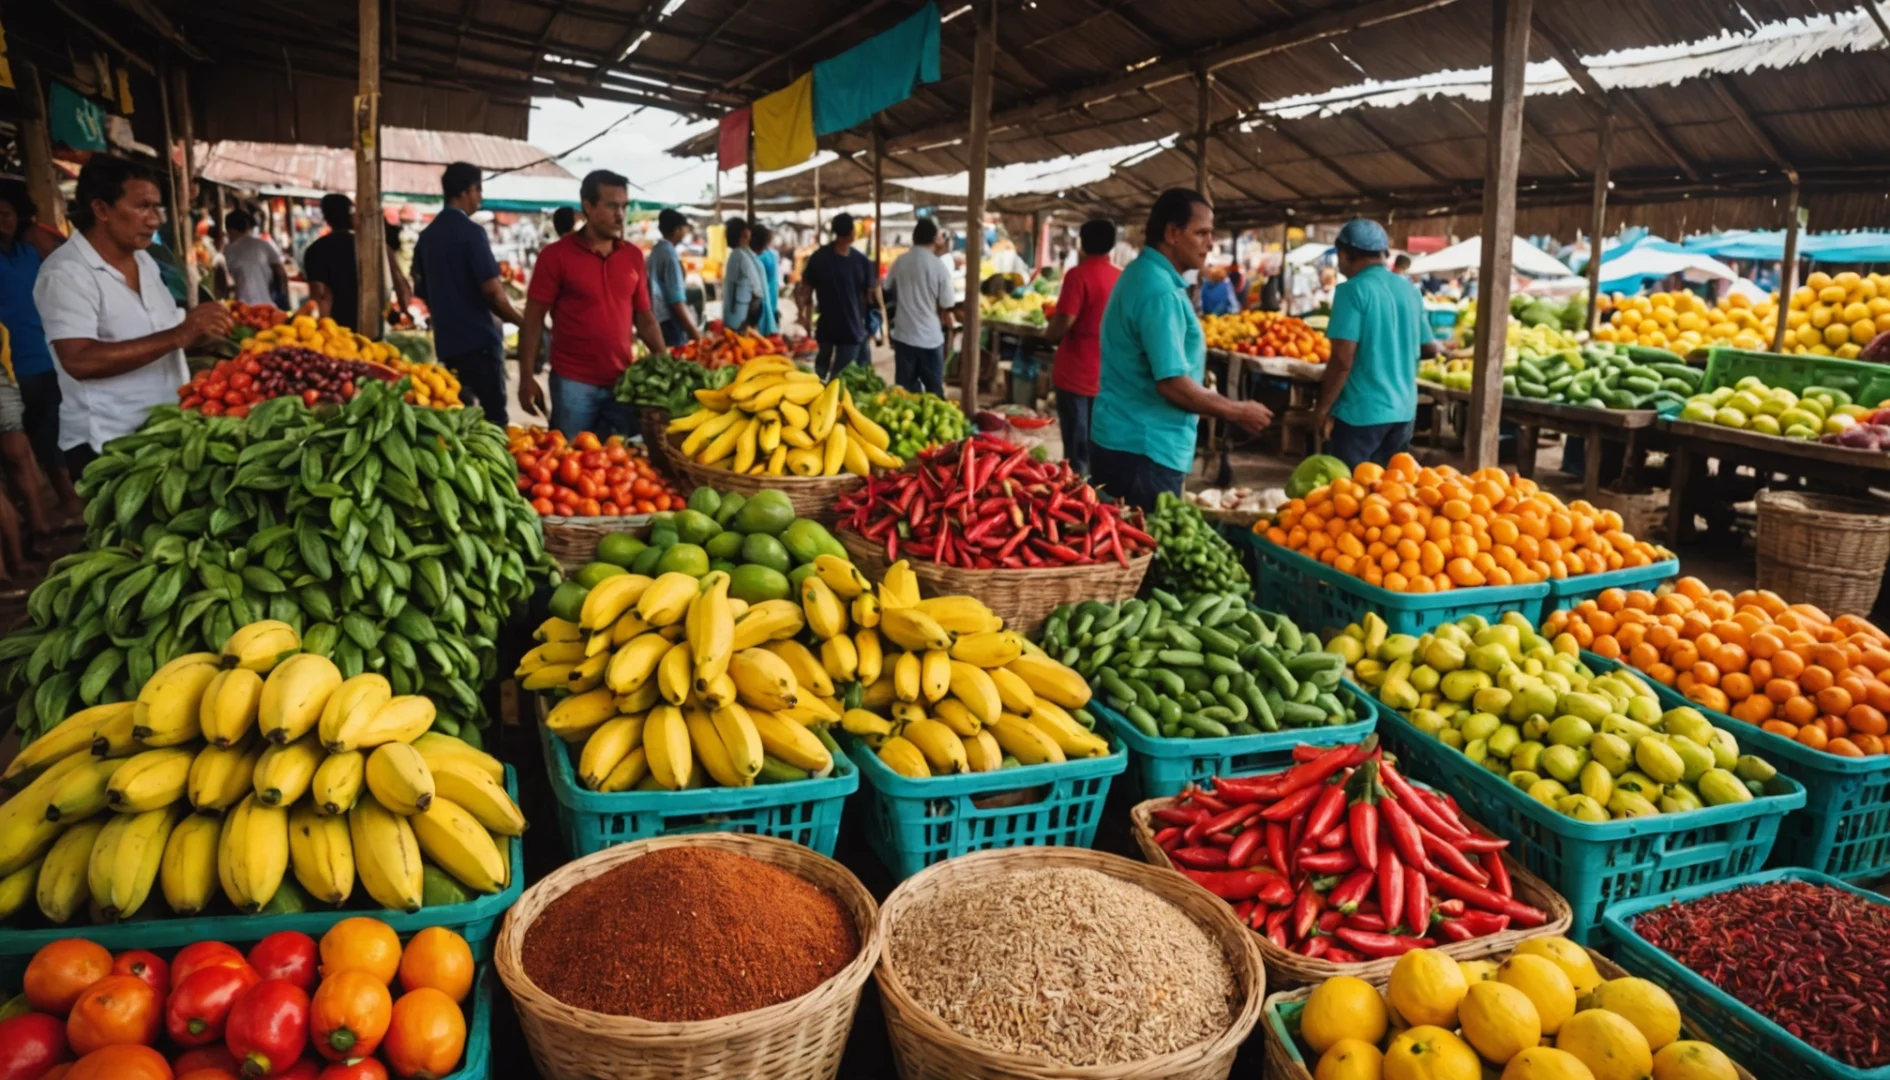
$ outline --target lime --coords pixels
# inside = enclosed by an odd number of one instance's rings
[[[578,582],[566,580],[558,585],[548,603],[550,614],[561,619],[574,623],[578,621],[588,588]]]
[[[751,604],[772,600],[787,600],[792,594],[788,577],[772,567],[751,562],[732,570],[729,591],[730,597],[741,599]]]
[[[619,532],[606,535],[599,541],[596,552],[596,558],[600,561],[627,568],[631,566],[636,558],[647,546],[642,540],[628,533]]]
[[[594,561],[584,565],[572,579],[587,589],[594,586],[606,578],[627,573],[626,568],[610,562]]]
[[[701,578],[710,571],[710,557],[703,547],[691,543],[678,543],[667,549],[656,563],[655,574],[678,572]]]
[[[735,560],[741,557],[744,546],[744,537],[739,533],[732,531],[723,531],[708,539],[704,546],[712,560]]]
[[[686,504],[689,509],[713,518],[721,507],[722,497],[713,487],[699,486],[689,496]]]
[[[682,543],[702,544],[722,530],[712,517],[692,509],[685,509],[676,515],[675,522],[678,538]]]
[[[791,568],[793,561],[788,550],[781,541],[772,536],[762,533],[748,535],[740,545],[740,561],[765,567],[783,575]]]

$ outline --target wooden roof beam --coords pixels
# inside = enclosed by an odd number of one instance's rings
[[[1708,82],[1718,98],[1735,120],[1770,159],[1783,170],[1795,189],[1799,183],[1799,173],[1769,134],[1759,127],[1750,110],[1735,90],[1724,77],[1715,75],[1708,78]]]
[[[1409,152],[1392,144],[1363,114],[1368,106],[1345,110],[1342,114],[1351,118],[1355,125],[1366,132],[1382,151],[1392,153],[1437,183],[1454,184],[1455,180],[1442,174]]]
[[[1532,21],[1533,36],[1539,40],[1589,98],[1600,116],[1617,110],[1638,125],[1681,169],[1688,179],[1698,183],[1702,179],[1698,165],[1678,148],[1629,90],[1612,95],[1600,86],[1572,48],[1539,14]]]
[[[733,87],[749,87],[757,76],[783,62],[801,54],[816,44],[888,5],[892,0],[868,0],[847,15],[831,22],[793,47],[762,61],[727,81],[726,85]]]

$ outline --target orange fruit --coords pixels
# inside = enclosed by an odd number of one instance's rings
[[[460,1063],[466,1038],[465,1020],[458,1004],[449,995],[431,987],[422,987],[405,994],[394,1003],[390,1025],[379,1049],[392,1074],[402,1077],[417,1076],[442,1077],[452,1072]]]
[[[367,917],[352,917],[338,922],[322,937],[319,948],[323,975],[355,967],[372,973],[384,983],[391,983],[399,968],[402,951],[398,936],[385,922]]]
[[[34,955],[24,974],[22,986],[28,1001],[35,1010],[65,1017],[86,989],[110,974],[112,958],[108,951],[96,943],[79,937],[56,940],[43,947]]]
[[[110,975],[89,987],[75,1000],[67,1021],[67,1039],[72,1052],[81,1056],[106,1046],[125,1044],[145,1044],[154,1040],[162,1026],[162,1003],[158,992],[140,978],[130,975]]]
[[[84,1055],[63,1073],[63,1080],[172,1080],[173,1072],[162,1054],[146,1045],[113,1044],[92,1051]]]
[[[462,1002],[471,990],[474,976],[474,961],[470,948],[463,937],[445,928],[435,927],[420,931],[408,942],[399,966],[399,982],[404,990],[411,991],[423,986],[429,986],[444,992],[456,1002]]]

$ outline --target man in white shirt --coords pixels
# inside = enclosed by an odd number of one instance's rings
[[[172,298],[148,249],[161,222],[162,198],[153,177],[141,165],[100,154],[86,163],[78,179],[72,216],[79,231],[45,261],[34,288],[34,300],[53,350],[61,392],[59,444],[75,477],[113,439],[137,430],[155,406],[177,401],[176,389],[189,379],[183,350],[201,338],[228,335],[233,319],[220,303],[201,304],[184,314]]]
[[[891,336],[895,357],[895,384],[910,391],[943,395],[943,369],[947,334],[953,325],[955,301],[953,281],[934,249],[939,231],[934,218],[920,218],[914,227],[911,247],[896,260],[888,272],[887,287],[897,296]]]
[[[253,234],[254,221],[247,212],[239,208],[226,214],[224,223],[228,240],[220,256],[218,268],[224,284],[224,291],[243,304],[257,306],[273,304],[273,295],[279,293],[286,298],[288,280],[285,266],[280,252],[271,240]]]

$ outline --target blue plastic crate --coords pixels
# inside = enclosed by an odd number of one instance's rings
[[[1890,873],[1890,754],[1852,759],[1820,751],[1718,712],[1705,709],[1670,688],[1655,683],[1655,691],[1666,708],[1689,706],[1702,711],[1713,723],[1734,733],[1743,748],[1759,755],[1806,788],[1804,809],[1792,812],[1782,824],[1771,862],[1775,866],[1803,867],[1849,881],[1873,880]],[[1611,670],[1622,665],[1585,651],[1583,661],[1596,670]]]
[[[1220,738],[1170,738],[1145,736],[1131,721],[1096,698],[1086,707],[1104,722],[1130,751],[1132,778],[1138,800],[1176,795],[1187,786],[1217,776],[1237,776],[1277,770],[1293,764],[1292,751],[1298,745],[1331,746],[1359,742],[1374,730],[1381,705],[1368,693],[1347,681],[1342,682],[1341,693],[1349,694],[1365,718],[1354,723],[1322,727],[1286,727],[1276,732]]]
[[[833,774],[825,778],[741,788],[708,787],[684,791],[597,793],[579,784],[573,757],[580,748],[568,746],[541,722],[537,724],[551,787],[557,800],[560,830],[574,859],[615,845],[656,836],[693,832],[738,832],[768,835],[806,846],[830,857],[836,845],[844,801],[859,785],[859,773],[843,754],[836,757]]]
[[[1392,710],[1385,708],[1378,724],[1378,735],[1422,777],[1454,796],[1472,818],[1515,844],[1510,853],[1567,898],[1574,916],[1568,936],[1587,945],[1608,904],[1701,883],[1717,882],[1761,869],[1772,850],[1782,819],[1805,803],[1804,786],[1782,774],[1772,780],[1773,793],[1750,801],[1687,812],[1599,823],[1577,821],[1552,809],[1418,728]]]
[[[1665,988],[1685,1015],[1745,1066],[1764,1078],[1814,1075],[1840,1080],[1890,1080],[1890,1065],[1869,1069],[1852,1068],[1821,1052],[1642,938],[1633,928],[1634,917],[1652,909],[1750,885],[1782,880],[1804,881],[1847,890],[1878,904],[1890,904],[1890,900],[1823,874],[1800,868],[1783,868],[1616,903],[1608,907],[1604,920],[1610,936],[1618,942],[1617,959],[1624,968]]]
[[[1481,615],[1495,623],[1505,612],[1518,611],[1535,624],[1540,624],[1549,587],[1546,583],[1468,588],[1425,594],[1392,592],[1256,536],[1251,549],[1260,567],[1255,601],[1263,608],[1288,614],[1298,625],[1324,639],[1349,624],[1361,621],[1367,612],[1375,612],[1387,622],[1391,633],[1420,634],[1445,622],[1453,622],[1469,615]]]
[[[363,914],[382,920],[404,937],[423,928],[438,926],[454,930],[467,940],[478,960],[487,958],[500,918],[524,891],[524,861],[522,839],[514,836],[509,845],[510,884],[504,891],[459,904],[437,906],[410,913],[377,908],[357,881],[348,905],[340,908],[271,915],[230,913],[189,917],[135,918],[128,922],[108,924],[80,924],[0,931],[0,986],[17,979],[34,953],[51,941],[77,936],[91,939],[113,952],[137,948],[159,951],[177,948],[201,940],[254,941],[277,931],[299,931],[317,937],[342,919]],[[506,765],[506,789],[516,802],[518,795],[517,776],[513,766]],[[163,898],[154,892],[146,907],[163,911]]]
[[[1665,581],[1678,576],[1680,569],[1679,559],[1672,558],[1644,566],[1548,580],[1549,591],[1544,606],[1544,617],[1557,610],[1572,607],[1583,600],[1592,599],[1608,588],[1652,590]]]
[[[472,997],[465,1010],[467,1014],[467,1037],[460,1068],[447,1076],[443,1080],[484,1080],[491,1075],[491,1048],[492,1044],[491,1017],[494,985],[497,981],[496,971],[491,963],[481,963],[477,969]]]
[[[894,772],[861,740],[843,732],[838,735],[864,779],[868,842],[884,864],[903,880],[934,863],[976,851],[1025,846],[1091,847],[1112,779],[1126,769],[1129,758],[1120,741],[1111,739],[1111,753],[1105,756],[986,772],[913,779]]]

